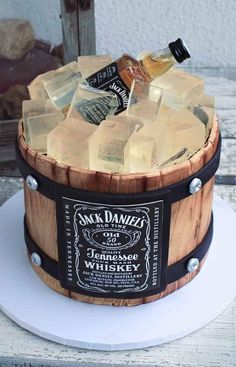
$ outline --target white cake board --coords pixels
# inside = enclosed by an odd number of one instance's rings
[[[26,253],[26,248],[23,237],[23,216],[24,212],[23,199],[23,193],[19,192],[4,204],[0,210],[0,309],[20,326],[42,337],[65,345],[98,350],[112,350],[133,349],[156,345],[182,337],[202,327],[221,313],[226,306],[233,300],[236,294],[236,269],[235,265],[236,247],[236,216],[232,209],[220,198],[215,197],[214,204],[214,236],[208,257],[203,268],[197,277],[186,286],[165,298],[149,304],[132,307],[120,307],[103,306],[81,303],[58,294],[49,288],[39,279],[30,266]]]

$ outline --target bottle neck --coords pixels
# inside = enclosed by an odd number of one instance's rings
[[[161,59],[163,61],[172,61],[174,65],[177,62],[172,53],[169,47],[167,47],[161,50],[155,51],[150,54],[151,59],[154,61],[159,61]]]
[[[169,70],[172,66],[176,64],[177,62],[169,48],[168,46],[167,48],[157,51],[156,51],[144,56],[144,58],[140,60],[141,63],[146,72],[150,78],[151,80],[159,76],[160,76]]]

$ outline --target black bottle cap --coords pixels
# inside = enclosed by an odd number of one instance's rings
[[[176,41],[172,42],[168,45],[170,49],[170,50],[177,61],[177,62],[181,63],[186,59],[191,57],[190,53],[183,41],[179,38]]]

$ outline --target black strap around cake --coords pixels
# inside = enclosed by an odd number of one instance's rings
[[[41,174],[29,165],[23,157],[21,153],[17,141],[16,144],[16,156],[18,164],[18,167],[24,179],[33,178],[37,186],[37,191],[52,200],[56,201],[60,197],[66,196],[71,197],[79,197],[92,202],[101,201],[110,202],[112,203],[120,200],[129,202],[130,199],[135,200],[136,198],[140,201],[154,199],[158,194],[159,198],[165,192],[171,192],[171,202],[173,203],[181,200],[195,193],[213,177],[219,166],[221,147],[221,137],[220,137],[217,149],[213,157],[198,172],[190,176],[185,179],[161,189],[136,194],[132,193],[131,194],[111,193],[104,193],[70,187],[56,182]]]
[[[190,253],[179,261],[172,265],[167,267],[166,274],[166,278],[167,284],[177,281],[188,273],[190,273],[199,267],[200,262],[204,259],[205,255],[206,255],[211,243],[213,235],[213,215],[212,213],[210,223],[208,229],[204,238],[202,242]],[[30,256],[37,254],[41,260],[38,264],[47,274],[58,280],[60,279],[59,274],[59,263],[48,256],[34,241],[30,235],[25,218],[24,219],[24,233],[26,245]],[[37,260],[37,258],[35,262],[37,266]],[[32,259],[34,263],[34,259],[32,258]]]

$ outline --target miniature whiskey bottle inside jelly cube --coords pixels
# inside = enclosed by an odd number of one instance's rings
[[[197,103],[197,102],[204,93],[204,81],[197,77],[184,71],[177,69],[173,68],[165,74],[155,79],[152,84],[157,86],[163,89],[163,103],[169,107],[173,109],[180,110],[186,108],[188,105]]]
[[[44,86],[47,93],[57,110],[67,110],[70,104],[79,81],[83,80],[82,79],[81,75],[78,69],[78,66],[76,62],[72,62],[68,64],[56,70],[56,71],[53,75],[43,79]]]
[[[88,77],[92,74],[108,65],[112,62],[112,60],[111,56],[107,55],[93,55],[91,56],[79,56],[78,59],[78,68],[81,74],[84,79]]]
[[[72,101],[70,107],[68,111],[67,117],[82,119],[95,125],[99,125],[101,121],[105,120],[107,115],[113,115],[116,111],[118,106],[118,102],[117,98],[115,94],[111,92],[106,92],[98,89],[92,88],[84,84],[79,84],[77,88]]]
[[[47,136],[49,132],[53,129],[64,119],[64,114],[56,110],[54,106],[50,100],[28,100],[23,102],[23,119],[25,138],[27,143],[35,150],[42,153],[47,153]]]
[[[79,168],[89,168],[88,143],[88,138],[93,134],[96,129],[95,125],[86,123],[82,120],[72,118],[68,118],[59,125],[49,133],[47,141],[47,151],[49,156],[57,161],[61,163],[67,164]]]

